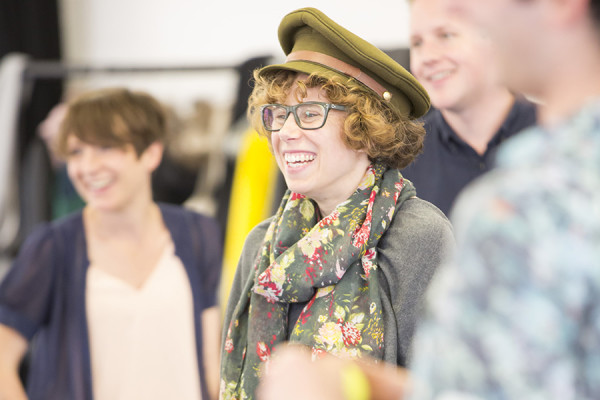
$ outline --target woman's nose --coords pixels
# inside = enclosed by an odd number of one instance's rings
[[[93,172],[99,168],[100,164],[100,158],[98,152],[94,149],[87,149],[82,152],[82,156],[80,160],[80,167],[86,172]]]
[[[278,133],[282,140],[293,140],[299,138],[302,133],[302,130],[297,124],[293,114],[290,113]]]

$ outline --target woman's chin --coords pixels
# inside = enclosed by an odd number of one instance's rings
[[[296,182],[286,179],[286,183],[289,190],[294,193],[307,197],[312,198],[313,192],[310,187],[306,183]]]
[[[310,197],[307,193],[306,187],[305,189],[304,187],[297,185],[293,185],[288,184],[287,186],[289,190],[297,194],[298,194],[302,195],[306,197]]]

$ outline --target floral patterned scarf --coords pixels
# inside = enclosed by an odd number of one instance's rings
[[[224,345],[221,372],[221,399],[252,399],[261,374],[261,364],[268,363],[274,346],[286,340],[289,331],[288,320],[289,304],[295,302],[307,302],[290,334],[290,341],[304,344],[312,348],[314,357],[323,352],[356,358],[366,354],[379,359],[383,358],[383,344],[384,328],[382,320],[380,291],[377,276],[377,245],[398,209],[405,200],[416,195],[414,188],[395,168],[387,170],[382,164],[373,164],[368,169],[360,185],[351,197],[340,205],[328,216],[319,221],[314,201],[288,190],[269,227],[256,261],[254,274],[250,276],[233,314]]]

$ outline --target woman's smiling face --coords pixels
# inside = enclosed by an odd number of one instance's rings
[[[68,174],[77,191],[88,206],[101,211],[120,211],[139,202],[151,198],[150,180],[152,171],[159,165],[162,153],[162,145],[157,142],[150,145],[139,157],[132,145],[128,143],[124,148],[95,145],[84,142],[71,134],[67,140],[68,153],[66,160]]]
[[[294,192],[304,195],[316,201],[324,215],[329,214],[340,203],[347,199],[358,186],[370,162],[365,152],[354,150],[347,146],[343,139],[344,123],[347,113],[336,110],[330,110],[324,127],[314,130],[305,130],[298,127],[293,116],[289,115],[282,128],[278,131],[272,133],[271,140],[274,154],[279,167],[284,175],[288,188]],[[300,102],[315,101],[328,103],[329,100],[324,90],[318,88],[307,88],[306,95]],[[308,76],[300,73],[295,80],[285,102],[288,106],[298,104],[297,88],[296,81],[305,80]]]

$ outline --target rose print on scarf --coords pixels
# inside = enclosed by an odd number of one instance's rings
[[[285,267],[294,261],[294,255],[293,254],[287,254],[282,257],[281,264],[275,262],[264,271],[258,278],[258,285],[255,287],[254,292],[262,295],[270,302],[279,301],[279,296],[281,296],[286,278],[286,272]]]
[[[234,349],[234,346],[233,341],[231,338],[231,334],[232,326],[233,322],[230,324],[228,328],[225,342],[224,349],[227,353],[231,353]]]
[[[357,189],[357,191],[359,190],[363,190],[367,189],[371,187],[375,184],[376,176],[375,170],[374,169],[372,165],[370,165],[367,170],[364,176]]]
[[[374,262],[377,253],[375,248],[369,248],[365,253],[362,258],[362,263],[364,274],[364,279],[365,279],[369,278],[371,271],[372,270],[376,269],[376,265]]]
[[[234,347],[232,339],[229,337],[226,338],[224,349],[229,353],[230,353],[233,351]]]
[[[320,343],[324,345],[326,351],[331,352],[333,351],[335,347],[341,347],[337,344],[342,343],[343,336],[341,325],[336,322],[326,322],[319,328],[318,332],[318,336],[315,338],[317,343]]]
[[[279,301],[279,297],[282,294],[283,290],[281,285],[273,281],[271,275],[272,269],[270,266],[265,272],[260,275],[258,279],[258,284],[255,286],[254,291],[256,293],[263,296],[270,303],[274,303]]]
[[[271,279],[274,283],[280,287],[282,287],[285,281],[286,277],[286,273],[285,268],[281,265],[277,263],[273,263],[271,267],[270,268],[270,275]]]
[[[402,177],[399,182],[395,183],[396,193],[395,191],[394,198],[394,202],[397,202],[399,196],[404,186],[404,180]]]
[[[267,344],[263,342],[258,342],[256,346],[256,351],[261,361],[265,362],[269,360],[270,359],[271,351]]]
[[[290,197],[289,201],[292,202],[298,200],[304,199],[307,196],[293,192],[292,192],[290,196]]]
[[[361,312],[357,313],[350,313],[349,306],[341,306],[337,305],[333,317],[337,319],[336,321],[323,321],[315,338],[316,345],[313,349],[313,353],[319,349],[335,355],[343,355],[347,357],[355,358],[361,356],[361,350],[373,350],[369,345],[360,346],[363,339],[362,331],[365,327],[364,322],[365,314]]]
[[[304,256],[311,260],[315,258],[315,254],[320,250],[332,239],[333,235],[332,230],[328,229],[323,229],[321,230],[313,230],[298,242],[298,246]]]
[[[378,191],[378,188],[375,186],[371,192],[366,215],[365,220],[362,226],[355,232],[352,245],[357,248],[360,248],[365,245],[370,235],[373,209],[373,205]]]
[[[327,226],[332,226],[339,225],[339,218],[340,212],[336,209],[329,215],[325,217],[320,221],[319,222],[319,226],[320,228],[324,228]]]
[[[341,327],[344,344],[348,347],[357,346],[362,341],[361,333],[356,327],[355,325],[349,322],[345,322]]]
[[[370,226],[366,225],[361,226],[355,233],[353,237],[353,241],[352,245],[357,248],[359,249],[363,246],[364,246],[367,241],[369,237]]]

